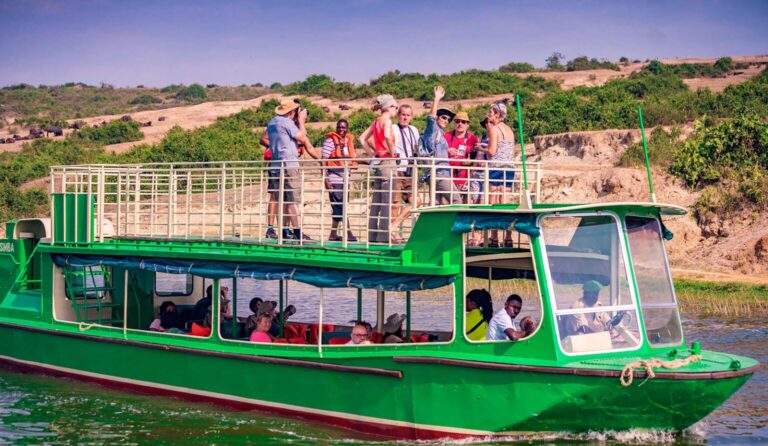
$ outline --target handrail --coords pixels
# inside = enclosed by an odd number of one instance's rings
[[[88,217],[66,209],[67,200],[63,200],[53,224],[71,228],[61,233],[80,234],[79,228],[85,228],[89,238],[100,242],[113,237],[138,237],[195,240],[213,238],[223,241],[251,241],[299,244],[333,244],[346,249],[350,246],[392,245],[408,239],[415,223],[415,211],[423,208],[453,204],[521,203],[524,189],[519,173],[522,166],[519,162],[497,162],[485,160],[461,160],[469,165],[448,165],[458,160],[434,158],[412,158],[406,166],[404,160],[356,159],[356,164],[343,162],[334,167],[313,159],[288,162],[241,161],[131,164],[125,165],[102,164],[51,167],[51,194],[87,194]],[[541,170],[539,163],[528,163],[532,201],[539,202]],[[271,216],[267,209],[270,201],[274,208]],[[55,244],[72,242],[65,240],[54,240]]]

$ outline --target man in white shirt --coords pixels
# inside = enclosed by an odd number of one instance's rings
[[[512,294],[507,299],[503,309],[497,312],[493,317],[489,323],[486,337],[487,340],[519,340],[529,335],[534,330],[522,330],[515,319],[522,309],[522,298],[516,294]]]
[[[397,177],[394,192],[392,211],[393,221],[391,227],[396,229],[410,212],[413,204],[413,192],[414,158],[420,137],[418,129],[410,123],[413,116],[413,111],[411,105],[403,104],[398,110],[397,116],[398,120],[392,127],[395,138],[395,145],[398,157],[397,166]]]

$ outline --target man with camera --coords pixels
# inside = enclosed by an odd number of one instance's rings
[[[279,181],[283,190],[283,212],[290,222],[291,228],[283,227],[283,238],[291,240],[311,240],[308,236],[302,234],[299,226],[297,206],[302,203],[301,190],[302,174],[298,160],[300,156],[299,145],[303,145],[306,151],[314,159],[320,158],[308,138],[305,126],[307,115],[307,110],[301,108],[297,100],[283,99],[275,109],[275,117],[267,124],[267,131],[272,158],[273,166],[280,168]]]

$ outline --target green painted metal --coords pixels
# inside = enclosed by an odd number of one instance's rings
[[[651,172],[649,157],[644,125],[643,117],[642,112],[642,108],[638,105],[638,112],[639,120],[641,131],[642,144],[643,148],[645,161],[650,194],[651,201],[656,203],[656,198],[653,186]]]
[[[463,361],[467,364],[503,364],[618,372],[626,363],[641,359],[684,357],[689,353],[684,341],[675,346],[655,347],[645,342],[638,350],[567,356],[560,350],[555,331],[541,237],[530,237],[531,251],[542,302],[542,318],[535,334],[519,342],[471,343],[463,336],[465,283],[463,237],[450,231],[456,212],[477,209],[516,210],[516,206],[455,206],[444,212],[422,213],[406,246],[359,252],[337,252],[315,247],[296,248],[213,242],[114,240],[81,244],[82,237],[59,230],[62,244],[38,246],[43,288],[9,295],[0,304],[0,356],[107,376],[261,401],[335,413],[341,417],[364,416],[387,422],[417,423],[451,432],[570,431],[640,428],[682,429],[702,418],[736,391],[750,375],[719,379],[652,379],[640,386],[621,387],[616,377],[542,373],[535,370],[495,370],[449,364],[401,362],[397,357]],[[152,318],[153,272],[113,270],[109,289],[115,303],[122,303],[127,289],[127,330],[94,325],[82,332],[77,323],[53,321],[54,268],[50,257],[55,253],[202,259],[318,265],[361,270],[458,275],[454,285],[454,338],[448,343],[386,344],[362,347],[309,345],[257,344],[222,339],[216,335],[205,339],[144,331]],[[698,376],[731,370],[736,360],[743,369],[758,364],[749,358],[704,351],[705,361],[677,368],[676,373]],[[315,363],[368,368],[402,372],[402,378],[248,360],[259,357],[295,359]],[[605,205],[619,216],[622,226],[625,214],[647,212],[648,205]],[[290,386],[253,385],[253,376],[271,376]],[[212,299],[212,327],[220,327],[219,299]],[[564,205],[534,205],[539,215]],[[281,311],[287,303],[283,281],[279,282]],[[220,282],[214,279],[214,297],[219,295]],[[358,294],[358,320],[362,310],[362,294]],[[411,314],[411,296],[408,292],[406,314]],[[150,367],[146,364],[170,364],[179,367]],[[242,357],[209,356],[208,352]],[[143,342],[154,348],[124,342]],[[67,197],[59,197],[62,210]],[[233,286],[233,306],[238,292]],[[51,332],[28,331],[25,327]],[[78,284],[69,282],[71,292]],[[410,337],[410,318],[406,330]],[[122,343],[99,342],[105,339]]]
[[[527,171],[525,149],[524,142],[523,123],[521,105],[519,94],[516,94],[515,98],[516,100],[517,116],[518,118],[519,136],[521,148],[521,157],[523,171],[524,183],[524,190],[528,191],[528,184]]]

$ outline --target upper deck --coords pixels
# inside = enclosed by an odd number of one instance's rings
[[[471,166],[446,166],[448,159],[416,158],[417,169],[378,169],[375,160],[363,159],[341,166],[329,166],[314,160],[299,160],[296,194],[290,194],[289,169],[264,162],[244,162],[55,166],[51,168],[51,212],[54,228],[51,243],[55,245],[86,244],[108,240],[138,240],[233,243],[319,247],[348,251],[394,249],[409,240],[419,213],[426,209],[459,204],[518,204],[526,201],[539,202],[542,172],[538,163],[527,163],[528,188],[526,193],[520,162],[503,167],[491,165],[485,161],[473,161]],[[302,237],[292,238],[277,223],[292,218],[294,223],[286,227],[301,230]],[[336,232],[332,228],[334,219],[340,222]],[[449,168],[453,178],[444,177]]]

